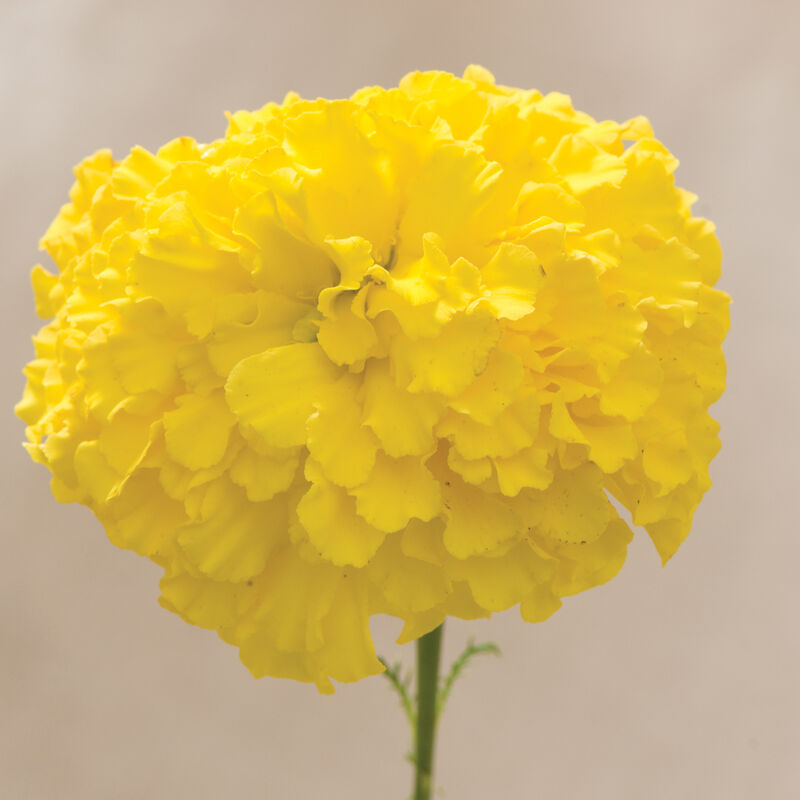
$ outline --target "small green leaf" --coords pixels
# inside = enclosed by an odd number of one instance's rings
[[[464,650],[453,663],[449,673],[441,685],[437,698],[437,719],[442,713],[453,686],[455,682],[472,659],[479,654],[485,654],[501,655],[501,651],[495,643],[489,642],[477,644],[471,639]]]
[[[411,699],[408,690],[411,683],[411,676],[402,676],[402,665],[399,661],[393,665],[389,665],[387,661],[379,656],[379,661],[384,665],[385,669],[384,675],[390,683],[392,687],[397,693],[407,718],[412,729],[412,734],[416,735],[416,718]]]

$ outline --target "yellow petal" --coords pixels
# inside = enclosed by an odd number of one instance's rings
[[[184,395],[177,400],[178,408],[164,415],[164,427],[167,453],[175,461],[191,470],[197,470],[211,467],[221,459],[227,448],[231,429],[236,423],[236,419],[229,409],[222,392],[218,391],[209,396],[193,395]]]
[[[195,514],[197,505],[202,497],[202,492],[193,491],[219,478],[229,470],[233,461],[244,445],[239,437],[232,435],[227,448],[221,459],[209,468],[194,470],[184,467],[168,457],[163,437],[156,439],[143,460],[142,466],[159,467],[159,479],[162,487],[170,497],[187,503],[187,512],[191,504]]]
[[[494,86],[495,80],[493,74],[488,70],[480,65],[470,64],[465,68],[463,75],[464,79],[474,82],[479,85],[486,84]]]
[[[383,672],[385,668],[377,658],[369,629],[369,611],[366,586],[360,581],[348,578],[339,584],[333,606],[323,623],[323,632],[325,643],[319,655],[325,673],[337,681],[350,682]]]
[[[444,533],[444,545],[453,556],[463,559],[473,555],[490,553],[503,543],[519,535],[523,529],[523,522],[510,506],[493,496],[462,482],[454,476],[443,488],[443,496],[447,523]]]
[[[502,556],[491,558],[477,556],[460,561],[451,559],[448,563],[447,569],[454,579],[466,581],[477,604],[488,611],[496,612],[504,610],[518,603],[532,592],[538,584],[549,580],[555,569],[555,559],[545,559],[533,552],[526,543],[521,543]]]
[[[420,455],[432,452],[435,447],[434,426],[443,412],[445,402],[435,395],[426,393],[410,393],[400,388],[391,376],[389,364],[387,360],[373,361],[368,362],[364,376],[364,424],[373,430],[387,455],[398,458],[407,455]]]
[[[291,344],[293,340],[293,329],[297,322],[309,312],[310,306],[304,303],[294,301],[277,294],[266,292],[258,292],[245,295],[231,295],[221,298],[216,308],[216,318],[207,343],[209,360],[219,375],[226,377],[236,364],[245,358],[274,347]]]
[[[468,620],[491,617],[491,613],[476,603],[467,583],[463,581],[453,582],[453,589],[444,605],[447,614],[462,619]]]
[[[148,193],[169,174],[170,163],[139,146],[134,146],[128,156],[122,160],[113,173],[112,186],[116,195],[123,197],[143,197]]]
[[[394,613],[402,616],[427,610],[445,601],[450,590],[450,581],[440,568],[426,561],[407,556],[400,548],[400,536],[390,536],[366,567],[365,574],[392,609]]]
[[[172,551],[178,527],[186,520],[183,504],[170,499],[160,486],[157,470],[146,469],[137,471],[124,485],[119,494],[109,501],[102,517],[110,540],[119,547],[133,550],[157,561]]]
[[[356,236],[342,239],[327,237],[324,246],[339,272],[339,282],[320,291],[318,301],[318,308],[325,315],[330,316],[334,315],[334,304],[344,293],[355,292],[362,287],[367,276],[376,272],[380,273],[382,268],[377,265],[373,256],[372,245],[369,240]]]
[[[577,424],[588,443],[590,457],[605,473],[612,473],[621,468],[625,462],[634,458],[637,454],[637,441],[630,424],[618,418],[609,418],[595,417],[588,419],[575,419]]]
[[[120,473],[125,474],[139,461],[153,437],[151,432],[152,424],[149,416],[132,414],[120,409],[107,423],[101,430],[98,439],[100,450],[111,466]]]
[[[434,565],[441,566],[443,562],[445,551],[443,547],[442,537],[445,525],[441,518],[437,518],[428,522],[417,519],[411,519],[400,535],[400,546],[403,554],[413,559],[423,561]]]
[[[199,511],[199,518],[183,526],[178,538],[181,547],[191,561],[200,571],[216,580],[236,582],[247,580],[262,571],[273,548],[286,538],[287,522],[285,504],[278,501],[254,503],[248,499],[243,489],[223,478],[212,483],[205,489]]]
[[[242,360],[231,372],[226,385],[227,402],[240,421],[252,427],[270,446],[289,447],[304,444],[306,423],[314,409],[314,404],[336,378],[338,369],[327,359],[317,343],[299,343],[270,349]]]
[[[585,212],[581,203],[571,194],[555,184],[547,183],[527,183],[520,195],[518,214],[519,223],[536,220],[543,217],[566,224],[582,224],[585,219]]]
[[[524,373],[521,358],[501,347],[494,348],[489,358],[486,369],[456,398],[450,401],[450,407],[479,423],[489,425],[495,422],[500,413],[512,403],[522,382]]]
[[[438,482],[418,457],[409,456],[395,460],[379,452],[373,470],[366,482],[350,492],[356,499],[356,512],[379,530],[390,532],[404,528],[413,517],[427,522],[438,514],[441,508],[441,495]]]
[[[55,315],[55,306],[53,300],[53,294],[58,292],[58,278],[45,270],[41,265],[37,265],[32,269],[31,278],[36,300],[36,311],[38,316],[45,319],[49,318]]]
[[[427,633],[431,632],[446,620],[448,613],[444,606],[427,609],[426,611],[409,614],[404,620],[404,626],[395,643],[400,645],[415,641]]]
[[[306,466],[307,477],[314,482],[299,502],[297,508],[298,519],[306,532],[310,543],[322,558],[338,566],[350,565],[363,567],[375,553],[385,537],[385,533],[376,529],[356,513],[355,499],[347,494],[345,490],[327,481],[320,472],[320,468],[309,460]]]
[[[262,645],[270,645],[279,651],[288,652],[315,653],[325,644],[322,622],[331,610],[338,586],[343,578],[342,570],[323,563],[311,564],[299,557],[292,548],[281,547],[272,554],[263,573],[255,579],[247,591],[242,587],[239,621],[232,637],[246,641],[242,649],[243,660],[248,664],[247,653],[254,652]]]
[[[637,455],[637,440],[630,425],[624,419],[601,416],[596,403],[588,400],[588,416],[584,417],[571,413],[564,400],[563,392],[554,396],[551,408],[550,432],[562,441],[587,446],[589,456],[604,472],[611,473],[621,468],[624,463]],[[576,409],[579,404],[572,404]]]
[[[699,266],[704,283],[712,287],[720,277],[722,253],[719,242],[715,234],[716,229],[713,223],[703,218],[692,218],[687,222],[686,229],[689,246],[700,258]]]
[[[249,240],[255,247],[253,254],[246,254],[245,259],[252,270],[254,283],[260,288],[285,295],[290,298],[309,301],[315,299],[323,289],[334,284],[335,268],[328,255],[321,249],[315,247],[292,234],[285,226],[279,214],[271,192],[263,192],[255,196],[243,205],[236,214],[233,223],[233,231]]]
[[[559,392],[552,397],[549,430],[552,435],[565,442],[588,445],[588,441],[574,420],[565,401],[564,392]]]
[[[539,287],[544,278],[544,271],[537,256],[528,247],[510,243],[502,243],[491,260],[482,270],[481,275],[484,286],[484,296],[497,317],[512,320],[519,319],[532,312]]]
[[[182,346],[176,356],[176,365],[187,390],[205,395],[216,389],[223,388],[226,376],[220,376],[211,363],[206,345],[200,342],[195,342]]]
[[[626,167],[623,161],[603,150],[578,134],[563,137],[549,161],[563,176],[574,193],[579,195],[604,184],[619,185],[626,173]]]
[[[320,322],[317,340],[329,358],[336,364],[352,364],[364,360],[377,351],[378,339],[372,323],[366,319],[355,314],[351,308],[352,296],[340,295],[333,305],[333,316]]]
[[[463,480],[470,484],[479,485],[490,479],[493,471],[492,460],[486,457],[475,459],[468,459],[463,457],[455,447],[451,447],[448,451],[447,460],[448,467],[463,478]]]
[[[658,247],[646,248],[633,244],[624,245],[620,267],[605,274],[602,280],[609,290],[615,289],[624,292],[631,300],[649,310],[653,319],[670,328],[691,324],[696,320],[701,275],[699,257],[674,237]]]
[[[311,683],[315,683],[320,693],[329,695],[334,693],[333,684],[322,672],[315,655],[302,652],[284,652],[277,649],[264,637],[256,634],[241,643],[240,650],[240,659],[256,679],[267,676]]]
[[[632,539],[633,535],[627,524],[619,518],[614,518],[600,537],[594,541],[581,544],[558,543],[555,553],[558,564],[558,570],[553,585],[556,592],[562,596],[575,594],[606,582],[616,575],[623,565],[627,554],[627,547]]]
[[[229,475],[232,481],[245,489],[249,500],[253,502],[270,501],[275,495],[287,490],[294,480],[300,462],[299,449],[270,449],[269,454],[263,454],[245,446],[232,462]]]
[[[309,111],[286,122],[285,148],[301,169],[303,207],[294,206],[298,214],[305,217],[312,236],[319,241],[329,237],[339,239],[358,236],[372,243],[378,258],[387,252],[392,243],[399,199],[394,193],[381,153],[361,130],[359,123],[360,110],[345,102],[331,102],[319,110]]]
[[[102,453],[99,442],[95,441],[85,441],[80,443],[76,449],[74,459],[74,468],[81,486],[88,492],[94,502],[103,503],[122,479],[122,475],[112,468]]]
[[[215,299],[225,294],[245,291],[251,288],[251,277],[241,265],[236,253],[218,249],[209,242],[201,227],[183,202],[169,208],[159,220],[160,232],[151,234],[131,264],[130,271],[139,296],[156,296],[169,313],[184,314],[195,311],[202,306],[212,304]]]
[[[411,339],[418,339],[422,337],[432,338],[437,337],[445,321],[439,317],[435,290],[417,279],[393,280],[389,286],[375,285],[370,286],[370,290],[366,315],[378,325],[387,317],[395,321],[402,332]]]
[[[524,488],[547,489],[553,478],[553,471],[548,468],[549,454],[547,450],[535,447],[531,447],[523,450],[509,458],[502,458],[492,459],[496,471],[498,484],[502,493],[508,496],[515,496]]]
[[[538,586],[520,603],[520,614],[525,621],[532,623],[544,621],[547,619],[560,608],[562,604],[560,599],[549,586]]]
[[[119,325],[108,338],[108,349],[113,367],[126,391],[132,393],[141,393],[152,389],[168,395],[179,391],[179,384],[176,360],[178,349],[187,339],[185,331],[165,314],[161,306],[151,300],[137,301],[123,301],[116,304],[115,308],[120,317]]]
[[[495,458],[508,458],[533,444],[538,433],[540,410],[534,395],[530,392],[521,393],[515,403],[504,410],[492,425],[483,425],[465,416],[451,413],[444,417],[437,427],[438,435],[450,438],[454,446],[463,458],[475,460],[486,457]]]
[[[640,347],[619,364],[608,383],[604,386],[600,395],[600,404],[603,412],[612,415],[619,415],[629,420],[639,419],[656,399],[662,380],[663,374],[657,358]]]
[[[397,337],[392,344],[391,357],[399,385],[407,388],[411,392],[438,392],[452,398],[463,391],[486,367],[490,352],[498,341],[500,333],[496,320],[489,314],[476,312],[472,314],[457,314],[442,330],[438,337],[432,340],[420,339],[415,341],[404,337]]]
[[[161,595],[158,600],[162,606],[171,611],[178,614],[189,623],[213,630],[217,630],[232,625],[236,616],[237,595],[239,590],[237,585],[213,580],[203,577],[197,577],[184,573],[180,573],[173,575],[166,575],[160,582]]]
[[[680,431],[673,431],[648,440],[643,450],[642,457],[642,463],[646,474],[653,480],[660,484],[662,493],[669,492],[677,486],[689,480],[693,474],[693,466],[685,434]]]
[[[450,143],[439,147],[426,165],[409,187],[408,205],[399,229],[399,239],[410,258],[422,254],[423,234],[435,231],[441,238],[451,259],[461,255],[473,261],[476,246],[488,242],[490,230],[496,231],[502,227],[500,209],[492,203],[501,171],[499,165],[488,162],[475,150],[466,150]]]
[[[567,543],[592,542],[600,537],[614,515],[613,509],[603,491],[603,475],[599,468],[592,464],[586,464],[573,470],[557,472],[552,484],[548,489],[543,516],[538,526],[538,530],[542,535]]]
[[[662,565],[665,565],[678,549],[689,533],[691,522],[686,520],[673,518],[651,523],[647,526],[647,531],[657,550],[662,560]]]
[[[329,480],[343,487],[354,487],[366,481],[372,470],[378,445],[378,441],[372,431],[363,425],[361,408],[357,398],[359,385],[355,376],[347,375],[328,388],[316,403],[316,410],[309,419],[307,425],[307,446],[310,454],[318,463]]]

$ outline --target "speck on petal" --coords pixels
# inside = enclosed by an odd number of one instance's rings
[[[444,544],[448,551],[457,558],[466,558],[473,555],[483,555],[494,552],[499,546],[521,534],[524,526],[523,521],[513,509],[499,498],[463,482],[454,475],[447,486],[446,482],[442,491],[445,508],[446,527],[444,533]]]
[[[557,541],[571,543],[590,542],[600,537],[605,530],[608,523],[614,515],[612,507],[603,491],[603,479],[601,470],[593,464],[585,464],[577,469],[558,471],[547,491],[547,500],[544,506],[544,514],[537,527],[538,532]]]

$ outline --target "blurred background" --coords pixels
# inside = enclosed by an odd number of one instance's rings
[[[800,633],[798,626],[800,539],[794,508],[798,478],[798,260],[792,237],[798,231],[800,6],[788,0],[674,0],[670,3],[386,0],[225,1],[0,0],[0,222],[4,263],[0,271],[2,564],[0,587],[0,797],[12,800],[129,800],[172,798],[407,798],[411,781],[406,724],[393,693],[379,676],[319,697],[313,687],[271,679],[253,681],[233,649],[157,606],[159,569],[145,560],[111,546],[88,509],[58,504],[49,494],[47,470],[30,462],[20,446],[24,427],[10,412],[24,387],[20,369],[32,356],[30,337],[38,327],[28,278],[40,236],[67,196],[74,164],[97,148],[110,147],[119,159],[136,143],[151,149],[180,134],[207,141],[224,134],[223,111],[258,107],[293,90],[308,96],[343,97],[365,84],[394,85],[408,70],[437,68],[459,73],[472,61],[488,67],[503,84],[569,93],[577,107],[601,119],[648,115],[658,135],[681,159],[677,182],[701,196],[694,212],[714,219],[725,254],[721,286],[733,296],[728,391],[713,411],[722,424],[723,449],[713,464],[714,487],[701,504],[691,536],[664,571],[645,534],[637,534],[622,574],[608,585],[571,599],[549,622],[531,627],[513,610],[482,623],[447,623],[444,659],[452,660],[470,636],[498,641],[504,656],[478,660],[456,688],[440,729],[437,780],[441,798],[638,800],[788,798],[800,796]],[[412,663],[413,649],[393,645],[400,625],[378,619],[373,630],[380,653]]]

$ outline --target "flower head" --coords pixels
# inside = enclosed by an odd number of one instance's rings
[[[152,153],[137,147],[119,163],[102,150],[80,164],[70,198],[42,239],[59,272],[33,269],[38,312],[50,320],[39,333],[18,413],[28,425],[28,451],[51,470],[56,498],[88,504],[117,546],[133,549],[164,567],[161,604],[237,646],[251,672],[315,682],[321,690],[381,671],[367,628],[371,614],[386,613],[403,619],[402,641],[413,640],[451,616],[472,619],[519,604],[523,619],[543,621],[570,595],[606,581],[620,569],[632,534],[608,498],[616,498],[646,530],[666,561],[688,533],[693,511],[709,486],[708,465],[718,448],[717,425],[706,412],[723,390],[728,297],[712,287],[719,275],[720,251],[710,222],[690,216],[693,196],[673,185],[676,161],[643,119],[601,123],[572,108],[569,97],[497,86],[487,71],[471,66],[462,79],[440,72],[409,74],[396,89],[364,88],[345,101],[306,101],[290,94],[283,104],[231,115],[226,136],[207,145],[179,138]]]

